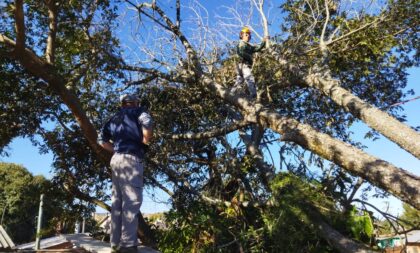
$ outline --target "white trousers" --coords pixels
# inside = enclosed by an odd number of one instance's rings
[[[238,64],[237,65],[237,76],[235,84],[233,90],[235,92],[238,90],[243,89],[243,85],[246,84],[249,93],[252,98],[256,98],[257,93],[256,90],[255,82],[254,78],[252,74],[252,67],[244,63],[240,63]]]
[[[137,213],[138,215],[143,198],[142,194],[143,188],[143,161],[136,156],[129,154],[121,154],[115,153],[112,158],[110,163],[112,171],[112,190],[111,225],[111,246],[128,247],[137,246],[138,242],[137,234],[138,218]]]

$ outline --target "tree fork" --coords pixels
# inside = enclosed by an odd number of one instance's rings
[[[203,81],[223,99],[241,108],[244,114],[244,118],[254,123],[258,122],[264,126],[271,128],[274,131],[283,135],[281,140],[294,142],[304,148],[311,151],[328,160],[333,162],[354,175],[360,176],[374,185],[391,193],[403,201],[420,210],[420,178],[385,161],[370,155],[359,149],[342,141],[336,139],[326,134],[321,133],[307,124],[303,124],[294,119],[286,118],[275,112],[266,109],[262,109],[260,104],[253,105],[250,101],[243,96],[239,95],[232,95],[228,89],[213,81],[205,78]]]

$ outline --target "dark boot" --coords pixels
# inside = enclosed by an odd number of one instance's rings
[[[134,246],[130,247],[121,247],[120,249],[120,253],[137,253],[137,246]]]

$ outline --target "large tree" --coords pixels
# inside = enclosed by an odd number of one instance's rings
[[[224,44],[223,37],[230,28],[250,23],[255,32],[263,30],[264,35],[269,35],[266,3],[262,0],[252,0],[226,9],[223,13],[237,18],[233,27],[230,18],[208,23],[205,8],[197,1],[190,1],[182,8],[179,0],[167,3],[175,8],[175,12],[156,1],[141,3],[130,1],[31,1],[15,0],[1,5],[0,35],[2,123],[12,127],[1,129],[2,148],[14,137],[40,135],[43,139],[40,148],[53,150],[55,157],[56,180],[75,196],[107,208],[107,163],[110,156],[97,143],[97,132],[103,122],[117,108],[117,98],[121,91],[139,92],[151,104],[150,110],[157,123],[157,136],[147,158],[146,184],[163,190],[171,196],[174,212],[173,219],[192,223],[201,221],[204,225],[185,242],[198,250],[209,245],[222,245],[233,250],[273,250],[282,248],[281,244],[263,245],[260,231],[268,228],[263,218],[277,216],[272,207],[285,208],[296,217],[293,227],[302,222],[316,234],[309,250],[315,250],[319,237],[324,244],[343,252],[358,252],[369,251],[368,247],[351,239],[359,238],[341,227],[325,208],[349,216],[355,193],[365,182],[397,197],[415,208],[420,209],[420,178],[364,151],[361,144],[352,141],[349,127],[356,121],[360,120],[416,157],[420,159],[420,134],[403,123],[398,108],[389,106],[404,99],[407,67],[418,66],[419,1],[390,1],[386,4],[374,1],[377,8],[366,9],[362,3],[351,6],[351,2],[326,0],[284,1],[276,5],[283,10],[282,23],[277,26],[268,47],[256,60],[254,67],[259,93],[256,101],[251,101],[244,92],[235,94],[230,91],[235,79],[235,59],[231,44]],[[298,177],[305,189],[312,189],[330,201],[321,201],[322,197],[315,195],[296,204],[280,202],[277,197],[278,181],[284,174],[275,169],[266,145],[275,142],[280,143],[281,167]],[[140,218],[140,234],[143,240],[153,243],[150,232]],[[302,188],[286,185],[287,195],[296,196]],[[226,225],[209,218],[208,212],[217,217],[225,217]],[[127,28],[130,23],[141,29],[128,36]],[[45,121],[55,124],[54,128],[42,126]],[[233,225],[223,231],[219,230],[229,223]],[[176,222],[173,231],[180,228]]]
[[[19,244],[34,241],[36,233],[38,211],[39,209],[40,195],[44,194],[43,214],[41,236],[48,237],[56,234],[58,228],[61,226],[62,232],[67,232],[74,231],[74,224],[81,213],[87,211],[86,205],[82,205],[76,200],[62,191],[58,185],[46,179],[42,176],[34,176],[23,166],[11,163],[0,163],[0,218],[3,226],[15,244]],[[67,226],[62,226],[65,221]]]

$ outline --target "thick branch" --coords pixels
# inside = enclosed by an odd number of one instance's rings
[[[264,111],[260,115],[273,130],[284,135],[281,140],[292,141],[326,159],[331,161],[353,174],[361,177],[373,184],[393,194],[402,200],[420,209],[420,179],[416,176],[404,170],[400,169],[385,161],[370,155],[352,146],[334,138],[326,134],[320,133],[308,125],[300,123],[292,119],[283,118],[279,115],[275,113]]]
[[[266,187],[267,191],[270,187],[269,186],[270,181],[274,176],[274,172],[273,167],[264,162],[263,155],[260,149],[261,141],[264,135],[264,128],[258,124],[254,124],[252,127],[251,139],[244,135],[246,134],[240,132],[241,139],[242,139],[246,146],[247,154],[250,154],[255,160],[256,164],[259,169],[262,184]]]
[[[245,114],[245,118],[256,119],[263,125],[267,126],[274,131],[283,135],[283,140],[292,141],[322,157],[333,162],[349,172],[353,174],[361,177],[373,184],[389,192],[418,209],[420,209],[420,178],[387,162],[370,155],[348,144],[315,130],[309,125],[300,123],[293,119],[286,118],[275,112],[267,110],[261,110],[257,113],[254,105],[247,99],[238,95],[232,96],[226,88],[206,78],[205,83],[214,90],[219,96],[241,108]]]

